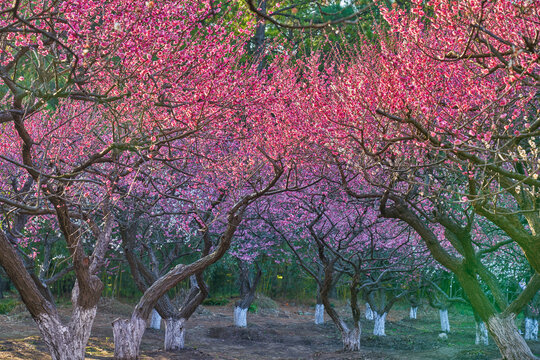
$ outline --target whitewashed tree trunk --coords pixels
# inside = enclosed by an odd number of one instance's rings
[[[494,316],[489,319],[487,324],[490,332],[503,357],[504,360],[538,360],[538,358],[532,354],[532,352],[523,338],[519,333],[514,321],[514,315],[503,318],[498,316]]]
[[[315,311],[315,324],[320,325],[320,324],[324,324],[324,305],[322,304],[316,304]]]
[[[386,336],[385,331],[385,322],[387,314],[387,313],[380,314],[376,312],[374,312],[375,316],[375,321],[374,326],[373,335],[378,336]]]
[[[45,314],[41,314],[36,320],[37,325],[49,350],[53,360],[80,360],[84,359],[86,346],[90,335],[92,325],[96,315],[97,307],[86,309],[76,306],[73,311],[69,324],[67,326],[63,325],[58,317]]]
[[[410,319],[417,319],[417,313],[418,307],[412,307],[411,306],[409,315]]]
[[[126,319],[117,319],[112,322],[113,329],[113,333],[115,348],[114,358],[118,360],[134,360],[138,359],[139,349],[140,345],[146,326],[146,321],[143,319],[134,315],[130,320]]]
[[[369,304],[369,303],[366,302],[366,309],[365,318],[368,320],[374,320],[374,313],[371,308]]]
[[[525,321],[525,328],[524,339],[527,340],[532,340],[532,339],[533,319],[531,318],[526,317],[524,323]]]
[[[154,309],[153,308],[151,315],[151,322],[150,320],[149,328],[160,330],[161,326],[161,319],[162,319],[158,312]]]
[[[348,330],[346,326],[342,334],[343,347],[345,351],[359,351],[360,349],[361,329],[361,325],[359,321],[357,326],[351,330]]]
[[[440,309],[439,311],[440,317],[441,331],[444,332],[448,333],[450,332],[450,328],[448,316],[448,310],[446,309]]]
[[[166,320],[164,351],[174,351],[183,349],[185,346],[185,329],[184,325],[186,320],[182,318],[180,319],[170,318]]]
[[[236,306],[234,309],[234,325],[238,327],[247,327],[247,316],[248,308],[244,309],[240,307]]]
[[[489,345],[489,340],[488,331],[486,326],[484,322],[476,322],[476,335],[475,344],[478,345]]]
[[[532,339],[533,340],[538,341],[538,319],[534,319],[533,322]]]

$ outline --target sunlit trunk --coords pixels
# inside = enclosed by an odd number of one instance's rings
[[[139,349],[140,345],[146,326],[146,321],[139,317],[133,315],[130,320],[124,319],[117,319],[112,323],[113,329],[113,335],[115,347],[115,351],[114,355],[116,360],[134,360],[138,359]]]
[[[173,351],[183,349],[185,346],[185,329],[184,325],[186,320],[181,318],[181,319],[170,318],[165,321],[166,326],[165,330],[165,334],[164,351]]]
[[[57,316],[52,316],[48,314],[41,314],[36,320],[37,325],[49,350],[53,360],[80,360],[84,359],[86,346],[96,314],[97,307],[86,309],[76,306],[73,311],[69,324],[66,326],[62,324]]]

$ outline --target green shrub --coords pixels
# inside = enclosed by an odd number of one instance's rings
[[[230,302],[229,299],[222,297],[217,297],[215,298],[209,298],[204,300],[202,304],[204,305],[211,306],[222,306],[226,305]]]
[[[248,311],[251,313],[257,313],[258,309],[258,307],[256,303],[253,303],[249,306]]]
[[[11,312],[15,307],[18,303],[19,302],[15,299],[2,299],[4,300],[0,300],[0,314],[7,314]]]

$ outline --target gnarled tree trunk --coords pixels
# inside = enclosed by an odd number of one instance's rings
[[[182,318],[178,319],[174,318],[170,318],[166,320],[166,328],[164,348],[167,351],[175,351],[183,349],[185,345],[185,329],[184,325],[187,319]]]
[[[146,320],[143,318],[134,314],[130,319],[117,319],[112,322],[114,342],[115,346],[114,356],[116,360],[138,360],[140,343],[146,327]]]
[[[488,328],[503,357],[504,360],[538,360],[537,356],[534,356],[522,336],[519,334],[518,329],[515,323],[515,319],[514,315],[503,317],[499,315],[489,317],[488,324]]]

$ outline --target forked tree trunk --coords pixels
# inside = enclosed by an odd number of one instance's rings
[[[149,323],[149,328],[155,329],[156,330],[160,330],[161,326],[161,319],[162,319],[158,312],[154,309],[152,311],[150,325]]]
[[[476,325],[476,335],[475,344],[478,345],[489,345],[489,340],[488,331],[486,326],[484,322],[480,321],[479,323],[477,320]]]
[[[417,313],[418,307],[412,307],[410,308],[409,317],[411,319],[417,319]]]
[[[375,320],[374,326],[373,335],[378,336],[386,336],[385,331],[385,322],[387,314],[387,313],[380,314],[376,312],[374,312]]]
[[[85,351],[93,322],[96,315],[97,307],[86,309],[76,306],[73,311],[71,319],[67,326],[63,325],[58,316],[47,314],[41,314],[35,320],[45,342],[48,348],[53,360],[81,360],[85,358]]]
[[[118,360],[134,360],[138,359],[140,343],[146,327],[146,321],[142,318],[135,315],[132,315],[131,319],[117,319],[112,323],[115,348],[114,357]]]
[[[343,326],[343,329],[341,333],[342,337],[344,351],[359,351],[360,349],[361,330],[361,326],[359,321],[354,328],[349,330],[346,326]]]
[[[365,317],[367,320],[374,320],[374,313],[371,308],[371,307],[368,302],[366,302],[366,306]]]
[[[243,308],[239,306],[235,306],[234,311],[234,325],[238,327],[247,327],[247,316],[248,308]]]
[[[164,351],[175,351],[183,349],[185,345],[185,329],[184,325],[187,320],[182,318],[178,319],[174,318],[166,319],[165,339],[164,344]]]
[[[450,332],[450,328],[448,316],[448,310],[446,309],[440,309],[439,311],[440,317],[441,331],[444,332],[448,333]]]
[[[525,319],[525,330],[524,339],[527,340],[538,340],[538,321],[539,320],[527,317]]]
[[[519,333],[514,321],[514,314],[507,317],[493,316],[488,319],[488,329],[500,351],[504,360],[538,360],[538,357],[534,356],[523,338]]]
[[[319,325],[324,324],[324,306],[325,305],[317,303],[315,307],[315,324]]]

